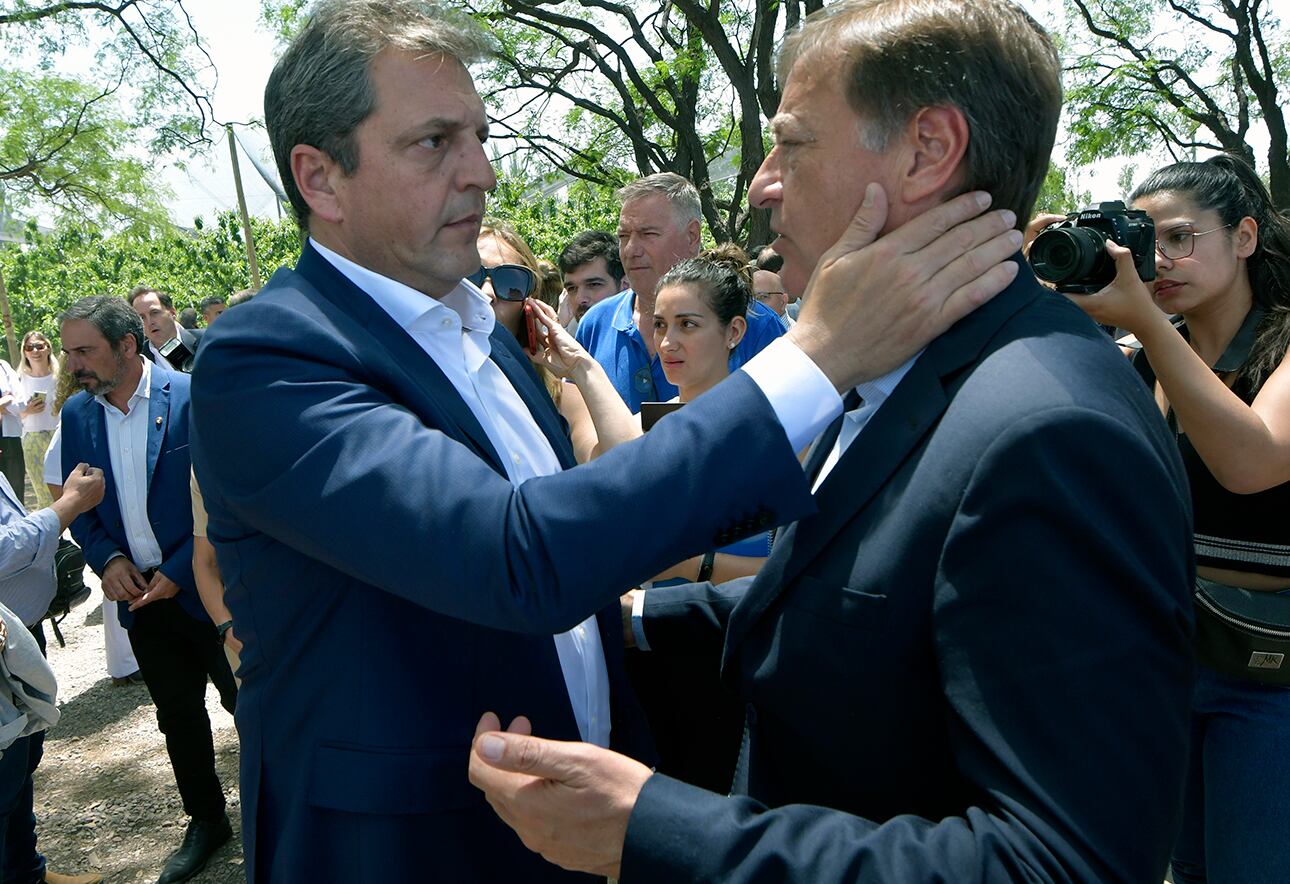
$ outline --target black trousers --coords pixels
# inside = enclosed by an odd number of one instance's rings
[[[224,813],[225,799],[215,768],[213,738],[205,704],[207,676],[219,691],[223,707],[232,713],[236,702],[236,685],[213,624],[207,619],[198,620],[189,615],[174,598],[154,602],[133,612],[134,620],[128,631],[133,652],[157,710],[158,727],[163,734],[185,812],[197,819],[215,819]]]
[[[0,436],[0,470],[9,481],[17,497],[20,501],[24,500],[26,475],[26,469],[21,437]]]

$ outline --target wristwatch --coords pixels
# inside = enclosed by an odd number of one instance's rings
[[[710,580],[713,572],[715,556],[715,552],[709,551],[702,558],[698,574],[697,582],[706,582]]]
[[[226,635],[233,625],[233,621],[230,619],[216,626],[219,643],[224,644],[226,640]]]

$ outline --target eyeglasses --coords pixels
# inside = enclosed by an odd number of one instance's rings
[[[1231,227],[1230,223],[1209,230],[1197,232],[1187,228],[1179,228],[1168,231],[1163,238],[1156,239],[1156,249],[1160,256],[1170,260],[1175,260],[1190,257],[1194,251],[1194,238]]]
[[[529,268],[514,264],[503,264],[493,267],[482,267],[477,271],[465,278],[478,287],[482,287],[485,279],[491,279],[495,296],[501,300],[517,302],[525,299],[533,288],[535,280],[534,274]]]
[[[43,343],[29,343],[24,345],[23,350],[30,352],[35,352],[42,351],[48,348],[48,345]]]

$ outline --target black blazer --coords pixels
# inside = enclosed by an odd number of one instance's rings
[[[1193,563],[1186,481],[1174,445],[1154,404],[1122,355],[1074,305],[1038,286],[1024,264],[1018,282],[932,344],[836,465],[815,496],[820,511],[783,531],[758,578],[720,587],[699,585],[647,594],[645,632],[655,650],[724,640],[724,675],[746,702],[746,740],[733,798],[726,799],[657,775],[647,783],[628,827],[623,881],[1018,881],[1162,881],[1178,825],[1190,701]]]

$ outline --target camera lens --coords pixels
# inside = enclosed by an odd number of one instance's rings
[[[1064,227],[1044,231],[1035,239],[1031,247],[1029,260],[1037,276],[1059,286],[1088,278],[1104,257],[1105,235],[1090,227]]]

